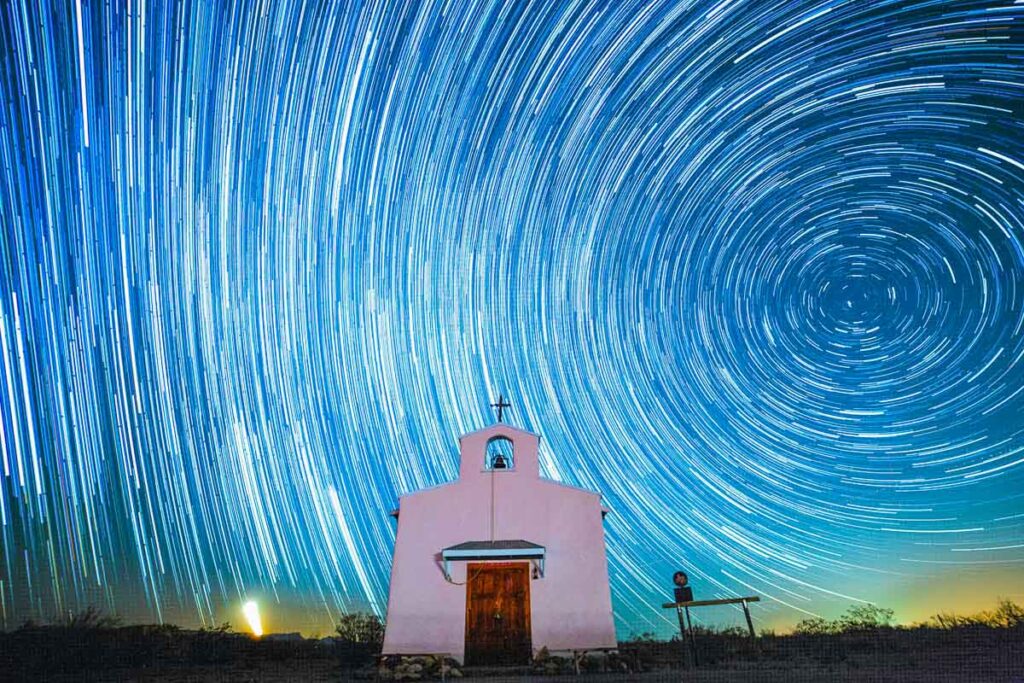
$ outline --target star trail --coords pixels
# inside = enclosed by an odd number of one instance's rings
[[[1024,576],[1024,2],[999,1],[581,2],[40,2],[0,2],[0,626],[65,615],[93,605],[136,620],[191,624],[241,621],[241,605],[258,598],[265,625],[287,610],[319,614],[326,627],[342,611],[385,608],[397,495],[457,477],[457,436],[491,423],[498,393],[512,399],[505,421],[542,434],[541,471],[550,478],[604,492],[613,599],[620,633],[673,628],[656,607],[669,594],[672,571],[685,567],[701,597],[756,592],[767,600],[757,617],[830,614],[860,600],[895,605],[898,618],[918,613],[900,596],[933,583],[979,576],[990,592],[1020,599]]]

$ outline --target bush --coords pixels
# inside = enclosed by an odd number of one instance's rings
[[[950,630],[972,626],[984,625],[984,621],[979,620],[978,615],[964,616],[948,613],[939,613],[931,617],[921,624],[922,627],[944,630]]]
[[[339,639],[349,642],[377,646],[382,645],[384,634],[384,624],[378,616],[372,613],[354,612],[342,616],[336,628]]]
[[[337,637],[335,643],[335,651],[344,666],[353,667],[363,666],[371,663],[380,652],[383,644],[384,630],[384,624],[377,615],[370,613],[354,612],[342,616],[336,628]]]
[[[114,616],[106,615],[100,610],[90,605],[85,611],[69,615],[60,626],[70,629],[99,630],[113,629],[121,626],[121,620]]]
[[[851,606],[835,623],[838,631],[843,632],[871,630],[890,627],[894,616],[893,609],[883,608],[870,604]]]
[[[795,625],[794,629],[794,633],[802,635],[827,635],[836,633],[838,631],[836,623],[819,617],[813,617],[811,618],[802,620]]]
[[[968,627],[1006,628],[1024,628],[1024,608],[1008,599],[1000,599],[995,610],[982,612],[965,616],[947,613],[939,613],[926,620],[921,626],[943,630],[949,630]]]
[[[235,653],[232,647],[238,639],[233,633],[230,623],[225,622],[219,626],[210,628],[204,627],[195,632],[189,640],[188,661],[206,664],[216,664],[229,662]]]
[[[831,635],[845,633],[874,630],[891,627],[894,614],[892,609],[879,607],[871,604],[850,606],[837,620],[827,620],[820,617],[814,617],[802,620],[795,625],[794,633],[801,635]]]
[[[1017,628],[1024,627],[1024,608],[1007,599],[1001,599],[996,609],[988,620],[988,625],[1003,628]]]

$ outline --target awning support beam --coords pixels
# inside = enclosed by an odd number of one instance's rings
[[[545,569],[546,549],[542,547],[532,547],[530,548],[492,548],[466,549],[450,548],[442,550],[442,559],[443,569],[446,579],[451,580],[451,569],[450,562],[455,561],[489,561],[512,560],[537,560],[541,577],[544,577]]]

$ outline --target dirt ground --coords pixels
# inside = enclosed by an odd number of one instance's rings
[[[907,683],[1024,683],[1024,662],[1019,674],[999,674],[991,672],[877,669],[873,670],[825,669],[787,669],[779,668],[709,669],[662,671],[639,674],[585,674],[578,676],[489,676],[485,678],[470,677],[449,680],[477,680],[492,683],[566,683],[577,680],[593,683],[610,683],[617,680],[626,683],[684,682],[689,683]],[[57,683],[69,683],[83,681],[99,683],[130,681],[144,683],[323,683],[356,680],[353,675],[321,661],[313,661],[305,664],[288,662],[267,664],[258,669],[228,668],[211,666],[156,670],[125,670],[85,677],[80,674],[70,674],[49,679]]]

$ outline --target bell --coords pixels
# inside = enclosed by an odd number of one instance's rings
[[[506,469],[507,465],[506,461],[503,455],[499,454],[494,458],[492,465],[492,469]]]

